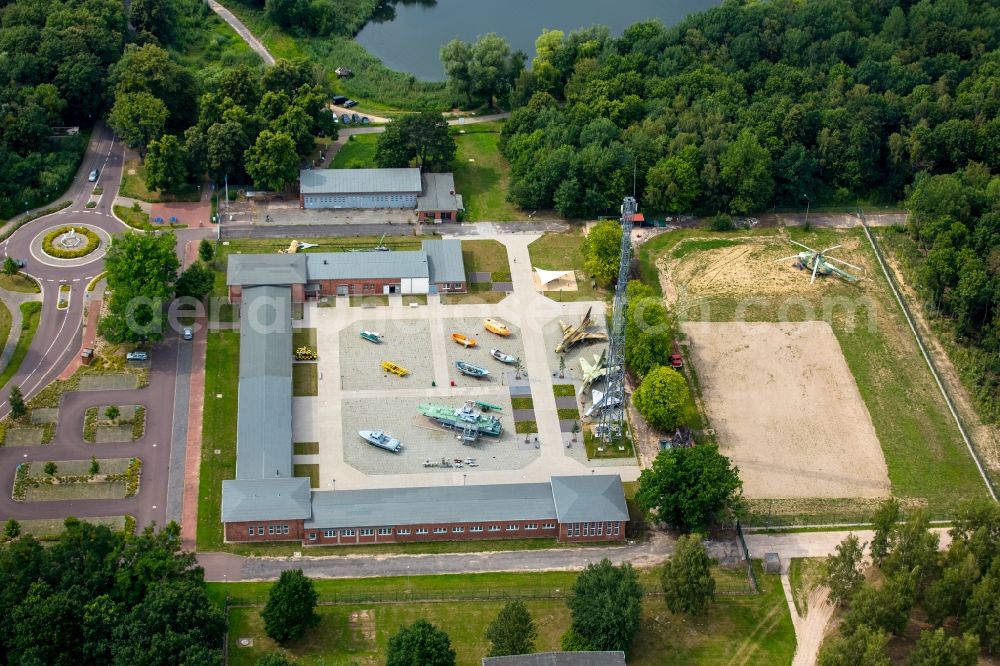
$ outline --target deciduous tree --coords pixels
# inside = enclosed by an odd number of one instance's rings
[[[457,147],[445,121],[438,113],[422,113],[408,115],[388,125],[378,139],[374,158],[376,165],[383,168],[406,167],[412,163],[426,171],[435,171],[446,168],[451,164],[455,157]]]
[[[700,445],[691,448],[669,449],[660,452],[654,460],[652,467],[642,471],[636,496],[637,504],[657,522],[663,522],[685,532],[704,530],[714,518],[727,511],[734,509],[740,500],[742,485],[737,469],[728,458],[720,453],[716,445]]]
[[[889,552],[892,534],[900,518],[900,506],[898,500],[893,497],[882,502],[876,511],[873,518],[874,535],[870,547],[870,551],[873,563],[877,566],[881,566],[882,562]]]
[[[571,612],[573,630],[582,637],[595,650],[619,650],[627,652],[639,625],[643,593],[636,572],[628,562],[616,567],[606,558],[598,563],[591,563],[581,572],[573,586],[572,595],[567,602]]]
[[[2,270],[5,275],[12,276],[19,272],[19,268],[17,262],[12,258],[8,256],[5,259],[3,263]]]
[[[202,239],[199,244],[198,252],[199,254],[199,259],[203,262],[207,263],[211,262],[214,257],[214,248],[211,242],[207,239]]]
[[[848,631],[843,632],[838,636],[825,640],[818,656],[818,666],[888,666],[892,663],[886,651],[889,638],[887,634],[879,629],[867,626],[861,626]]]
[[[137,148],[142,156],[144,155],[151,141],[164,133],[168,112],[163,102],[148,92],[137,92],[117,95],[108,119],[109,124],[119,136],[123,138],[130,147]]]
[[[294,180],[297,176],[298,159],[294,142],[288,134],[281,132],[275,133],[270,130],[264,130],[258,136],[254,145],[246,151],[246,171],[256,184],[271,191],[282,191],[287,183]]]
[[[671,612],[696,615],[704,612],[715,597],[716,582],[711,573],[712,560],[708,557],[699,535],[683,535],[676,542],[674,552],[664,565],[660,577],[666,604]]]
[[[450,643],[448,635],[424,619],[420,619],[409,625],[405,625],[389,638],[387,653],[387,666],[454,666],[456,654]]]
[[[144,161],[146,176],[145,184],[148,190],[158,190],[173,191],[185,182],[187,175],[187,160],[183,145],[176,136],[167,134],[151,141]]]
[[[171,232],[154,235],[126,233],[115,237],[105,257],[108,290],[112,292],[107,315],[100,320],[99,327],[102,336],[114,343],[156,340],[161,337],[160,317],[164,303],[172,295],[179,262],[175,252],[176,238]]]
[[[27,411],[26,406],[24,402],[22,393],[18,385],[13,385],[9,393],[8,402],[10,408],[10,415],[12,419],[19,419],[26,415]]]
[[[277,642],[282,643],[298,638],[306,628],[313,626],[319,621],[315,613],[315,608],[318,596],[310,579],[305,577],[301,569],[283,571],[278,581],[270,590],[265,608],[261,613],[267,634]]]
[[[927,630],[922,631],[916,645],[907,662],[908,666],[974,666],[978,663],[979,641],[975,635],[967,634],[960,636],[948,636],[942,628],[932,631]]]
[[[719,157],[721,181],[727,186],[730,195],[729,208],[732,213],[742,215],[758,210],[770,200],[774,189],[771,156],[760,143],[756,134],[748,129],[742,131]]]
[[[686,422],[688,415],[689,392],[685,376],[669,367],[658,366],[647,373],[633,395],[633,401],[637,410],[650,425],[660,431],[671,431]]]
[[[609,284],[617,278],[620,261],[622,228],[619,223],[613,220],[608,220],[598,223],[591,228],[583,244],[584,268],[589,273],[601,284]]]
[[[644,203],[652,209],[673,212],[685,212],[691,210],[698,196],[700,189],[700,153],[695,145],[687,145],[678,154],[663,158],[648,170]]]
[[[499,656],[528,654],[534,652],[537,632],[534,622],[524,602],[519,600],[515,600],[507,603],[487,629],[485,635],[486,639],[490,641],[490,648],[487,656]]]
[[[824,582],[830,589],[829,600],[835,604],[842,604],[850,600],[864,583],[864,576],[861,569],[864,553],[863,546],[856,535],[850,534],[837,545],[834,553],[827,556],[824,565],[823,578]]]
[[[212,291],[214,280],[214,273],[211,268],[199,261],[194,263],[181,273],[176,284],[176,294],[177,298],[186,297],[201,299]]]

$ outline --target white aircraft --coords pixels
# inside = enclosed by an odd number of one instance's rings
[[[608,407],[620,405],[622,401],[622,397],[620,393],[613,395],[595,389],[592,392],[593,404],[585,411],[584,416],[589,417],[597,411]]]
[[[579,359],[583,373],[582,378],[582,384],[578,393],[582,395],[595,381],[605,376],[607,372],[607,358],[606,360],[607,348],[599,355],[593,355],[594,362],[592,365],[583,355]]]

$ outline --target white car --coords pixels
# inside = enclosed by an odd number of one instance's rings
[[[89,182],[96,182],[98,178],[99,174],[99,170],[97,169],[93,169],[90,173],[88,178]]]
[[[184,327],[182,332],[182,336],[184,340],[193,340],[193,333],[192,328],[188,327]]]

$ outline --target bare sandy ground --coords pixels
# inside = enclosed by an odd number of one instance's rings
[[[871,419],[829,324],[821,321],[794,323],[685,323],[682,328],[691,341],[691,350],[710,420],[716,432],[721,450],[739,466],[748,499],[876,497],[888,496],[890,489],[885,462]]]

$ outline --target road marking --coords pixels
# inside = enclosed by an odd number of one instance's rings
[[[64,315],[63,321],[52,342],[43,354],[40,360],[33,370],[25,376],[21,383],[23,387],[25,382],[34,376],[38,369],[45,361],[49,353],[55,345],[61,335],[64,328],[70,317]],[[29,396],[32,390],[36,389],[41,382],[39,379],[32,388],[22,391],[25,397]],[[0,402],[0,408],[6,405],[8,401]],[[64,313],[68,314],[69,307]],[[81,322],[82,320],[82,312],[81,314]],[[60,360],[57,357],[56,361]]]
[[[72,282],[79,282],[80,280],[80,278],[75,278],[77,279],[73,279]]]

